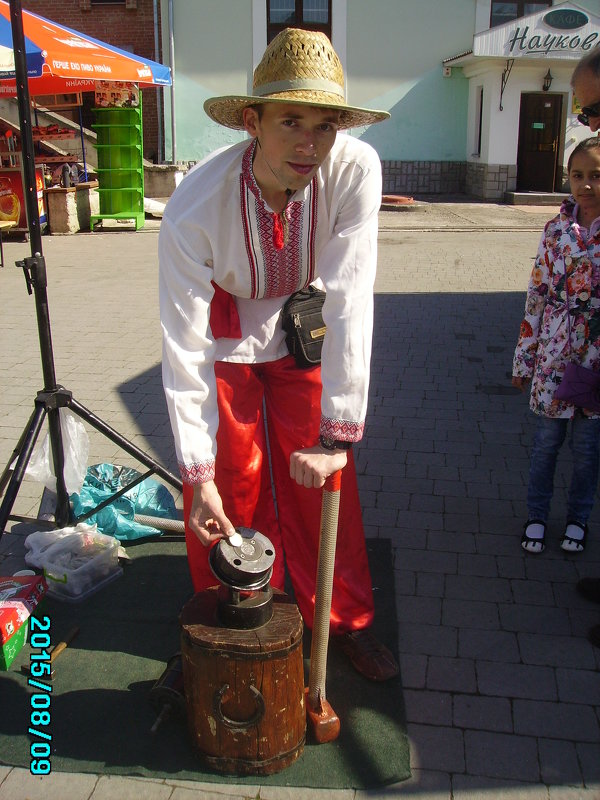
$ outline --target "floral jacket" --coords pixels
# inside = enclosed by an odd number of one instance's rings
[[[528,287],[525,310],[513,363],[513,375],[531,378],[530,408],[537,414],[557,418],[571,418],[576,410],[573,406],[554,399],[554,394],[562,378],[566,364],[569,360],[600,371],[600,229],[588,240],[586,230],[581,228],[574,217],[575,201],[571,195],[563,202],[559,214],[545,225]],[[567,314],[567,283],[571,324],[570,347]]]

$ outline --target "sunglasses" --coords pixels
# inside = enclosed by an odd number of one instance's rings
[[[600,117],[600,101],[595,104],[595,105],[587,107],[583,107],[581,113],[577,117],[578,121],[585,126],[589,126],[590,122],[590,117]]]

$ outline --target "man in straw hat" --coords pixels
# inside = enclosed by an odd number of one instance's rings
[[[284,555],[298,605],[307,625],[312,627],[320,519],[321,491],[326,478],[343,468],[337,552],[330,629],[359,672],[374,680],[388,680],[399,672],[393,655],[368,631],[373,619],[373,599],[351,445],[363,436],[368,392],[378,214],[381,201],[381,164],[371,146],[337,131],[386,119],[388,113],[349,106],[344,99],[344,77],[340,61],[325,34],[287,28],[272,41],[255,71],[252,95],[211,98],[203,106],[215,122],[247,133],[252,138],[216,152],[195,167],[182,182],[165,208],[159,240],[161,317],[164,334],[163,379],[184,487],[184,510],[188,559],[196,592],[213,584],[206,547],[235,533],[234,525],[258,529],[273,542],[277,555],[271,582],[282,589],[284,580]],[[292,293],[315,282],[326,289],[323,318],[327,328],[320,366],[301,369],[288,352],[280,319],[281,308]]]

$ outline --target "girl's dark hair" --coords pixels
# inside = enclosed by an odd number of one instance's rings
[[[574,156],[583,151],[589,150],[591,149],[600,148],[600,136],[593,136],[581,141],[574,149],[570,155],[568,161],[567,167],[567,171],[570,172],[572,163]]]

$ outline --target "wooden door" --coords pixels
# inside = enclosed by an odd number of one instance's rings
[[[517,166],[517,191],[553,192],[562,178],[558,173],[559,148],[562,111],[562,95],[554,94],[528,93],[521,96]]]

